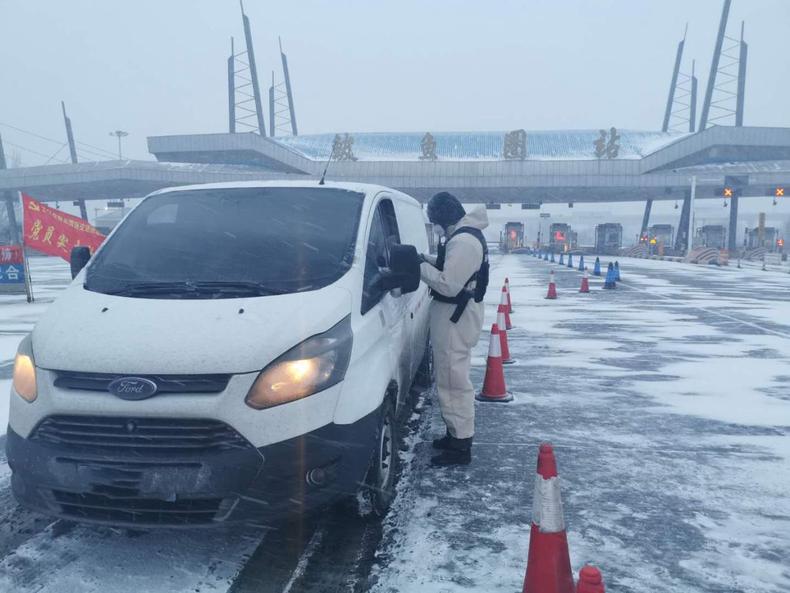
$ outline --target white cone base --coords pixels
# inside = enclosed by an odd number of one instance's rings
[[[508,391],[504,396],[498,397],[492,397],[482,394],[482,392],[476,394],[475,399],[480,402],[491,403],[504,403],[511,402],[515,399],[512,393]]]

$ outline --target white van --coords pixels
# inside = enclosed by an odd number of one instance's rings
[[[21,343],[15,362],[7,446],[14,495],[21,504],[47,514],[83,521],[136,526],[206,526],[238,521],[265,522],[289,511],[305,511],[347,495],[366,494],[376,511],[384,513],[393,495],[397,450],[397,417],[407,406],[415,377],[430,381],[427,287],[419,282],[419,255],[429,250],[423,211],[417,200],[391,189],[372,185],[306,182],[261,182],[191,186],[162,190],[148,196],[125,218],[88,263],[86,248],[76,248],[71,257],[74,280]]]

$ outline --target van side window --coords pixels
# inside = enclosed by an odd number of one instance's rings
[[[368,238],[365,261],[365,271],[364,275],[361,314],[365,314],[379,302],[386,292],[377,285],[377,280],[380,274],[380,268],[389,268],[389,255],[391,246],[400,243],[400,235],[393,205],[390,200],[382,200],[377,207],[372,220]]]
[[[380,202],[377,209],[381,215],[384,228],[386,234],[388,247],[395,244],[400,244],[400,236],[394,207],[392,201],[384,199]]]

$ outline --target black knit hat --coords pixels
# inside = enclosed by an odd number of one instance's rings
[[[447,192],[441,192],[436,194],[429,200],[427,210],[428,217],[431,223],[439,225],[446,229],[448,227],[456,224],[465,216],[466,212],[459,200],[453,195]]]

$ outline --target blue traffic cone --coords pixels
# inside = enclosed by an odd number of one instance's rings
[[[580,257],[578,269],[578,271],[582,272],[585,270],[584,259],[583,253]]]
[[[569,253],[568,258],[567,267],[569,268],[573,268],[574,266],[573,267],[572,253]]]
[[[594,265],[593,275],[597,276],[601,276],[601,270],[600,259],[601,258],[597,257],[596,258]]]
[[[550,261],[551,263],[555,263],[555,255],[553,251],[551,252]]]
[[[621,280],[620,273],[619,265],[618,261],[615,261],[614,266],[615,280],[619,282]]]
[[[559,261],[559,265],[564,265],[564,253],[561,253],[560,256]]]
[[[605,282],[603,286],[604,289],[615,289],[616,285],[615,270],[613,264],[610,262],[608,266]]]

